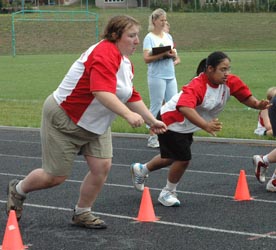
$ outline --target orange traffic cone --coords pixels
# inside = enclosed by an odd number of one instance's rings
[[[252,200],[252,197],[251,199],[250,195],[246,178],[244,170],[241,170],[240,173],[238,181],[236,188],[236,190],[234,198],[237,202],[238,201]]]
[[[14,209],[9,212],[9,215],[7,223],[2,245],[0,249],[5,250],[23,250],[29,247],[23,245],[22,239],[19,228],[18,223]]]
[[[155,214],[153,206],[152,201],[148,187],[145,187],[143,193],[140,205],[138,216],[138,217],[134,219],[141,222],[153,222],[159,220],[159,218],[155,216]]]

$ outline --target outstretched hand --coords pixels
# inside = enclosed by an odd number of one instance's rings
[[[212,120],[207,123],[207,127],[205,128],[206,132],[210,133],[211,135],[216,136],[216,133],[215,132],[221,131],[222,127],[222,123],[216,118]]]
[[[256,105],[256,109],[263,110],[268,108],[273,105],[267,100],[261,100],[259,101],[258,101]]]
[[[167,131],[167,127],[166,124],[161,121],[157,120],[152,124],[151,124],[150,128],[153,133],[157,134],[161,134],[166,132]]]
[[[129,112],[127,116],[126,117],[127,122],[134,128],[136,128],[142,126],[144,124],[144,120],[141,115],[140,115],[137,113],[133,112]]]

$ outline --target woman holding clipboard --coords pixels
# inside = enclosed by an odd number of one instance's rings
[[[178,92],[177,83],[175,75],[174,60],[177,56],[176,50],[174,48],[174,43],[171,35],[164,31],[167,23],[166,14],[164,10],[159,8],[152,12],[149,18],[149,25],[148,29],[149,33],[145,37],[143,43],[143,57],[145,62],[148,66],[147,76],[150,102],[150,112],[156,117],[161,108],[162,104],[167,101]],[[157,136],[151,130],[148,140],[148,147],[156,148],[160,147]]]

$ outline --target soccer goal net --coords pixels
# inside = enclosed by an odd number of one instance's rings
[[[79,53],[88,48],[91,44],[96,42],[99,40],[98,27],[98,14],[87,11],[53,11],[31,10],[24,10],[12,14],[12,53],[14,57],[17,54],[36,54]]]

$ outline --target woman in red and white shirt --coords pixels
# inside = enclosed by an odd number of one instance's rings
[[[124,15],[112,17],[109,21],[103,35],[103,40],[92,46],[75,61],[56,90],[46,100],[43,107],[41,134],[42,148],[42,167],[32,171],[21,181],[15,179],[9,182],[8,191],[7,214],[12,209],[16,211],[17,219],[21,218],[23,206],[27,193],[56,186],[64,182],[70,175],[76,153],[83,154],[88,166],[88,172],[81,184],[79,198],[75,207],[72,221],[74,225],[93,229],[106,228],[105,222],[92,214],[91,209],[106,179],[111,167],[112,157],[112,140],[110,127],[117,114],[124,119],[133,127],[139,127],[146,123],[156,134],[166,132],[166,125],[154,117],[143,102],[138,92],[134,89],[132,80],[134,75],[133,66],[128,57],[134,53],[139,42],[138,36],[140,27],[138,21],[129,16]]]

